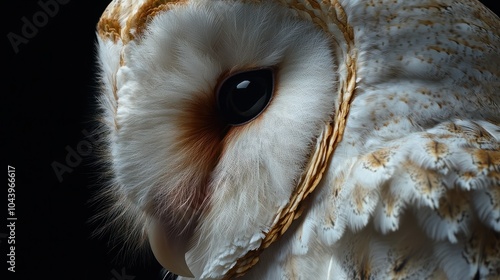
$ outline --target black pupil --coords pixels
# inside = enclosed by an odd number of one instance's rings
[[[246,123],[252,120],[260,114],[267,106],[273,94],[274,80],[272,69],[259,69],[235,74],[224,80],[218,89],[217,96],[217,101],[219,108],[221,114],[228,124],[233,125],[237,125]]]

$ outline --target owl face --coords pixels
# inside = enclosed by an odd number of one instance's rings
[[[267,1],[257,5],[251,1],[185,1],[159,5],[148,10],[146,1],[142,1],[135,10],[150,14],[145,22],[129,20],[127,29],[124,24],[113,20],[113,13],[120,13],[119,5],[126,6],[126,1],[116,1],[109,6],[100,23],[107,26],[106,32],[99,35],[99,49],[104,93],[101,101],[109,142],[110,167],[113,173],[113,194],[118,202],[116,211],[126,213],[125,217],[133,220],[138,232],[144,232],[158,260],[167,268],[179,274],[193,274],[201,278],[220,277],[240,258],[249,251],[257,249],[277,218],[277,213],[287,205],[315,150],[318,138],[332,118],[335,110],[337,74],[332,46],[336,42],[313,23],[300,17],[291,8]]]

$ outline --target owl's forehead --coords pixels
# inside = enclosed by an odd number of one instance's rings
[[[119,40],[125,45],[130,41],[141,37],[145,31],[149,22],[161,13],[178,8],[190,5],[197,5],[209,2],[234,2],[225,0],[204,1],[200,0],[113,0],[102,14],[97,26],[98,35],[103,39],[109,39],[115,42]],[[239,0],[240,3],[268,4],[270,3],[282,5],[300,17],[312,22],[317,25],[325,31],[336,33],[337,30],[331,30],[331,23],[338,22],[338,18],[342,18],[335,6],[330,3],[317,3],[320,1],[308,0],[301,0],[297,1],[287,0],[268,0],[264,1],[258,0]],[[340,32],[347,36],[351,32],[348,30],[343,30]]]
[[[161,1],[155,0],[113,0],[108,6],[101,16],[97,26],[97,29],[100,37],[104,39],[110,39],[114,41],[121,40],[125,44],[136,37],[141,35],[148,21],[152,19],[156,13],[166,11],[174,7],[174,6],[183,5],[189,1],[173,1],[165,0]]]

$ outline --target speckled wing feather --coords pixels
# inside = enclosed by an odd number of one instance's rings
[[[499,126],[485,121],[468,121],[459,119],[441,123],[425,131],[413,133],[400,139],[389,141],[385,145],[351,160],[349,169],[341,172],[336,176],[332,190],[330,215],[321,220],[319,231],[326,244],[338,245],[347,249],[341,251],[350,267],[343,272],[351,278],[360,273],[379,278],[399,278],[411,276],[416,279],[446,275],[451,279],[469,279],[477,275],[485,279],[498,276],[500,265],[500,131]]]
[[[311,210],[296,234],[298,248],[308,248],[305,254],[324,261],[325,273],[335,279],[498,279],[500,275],[500,33],[500,19],[475,1],[341,1],[348,12],[347,18],[354,31],[356,48],[358,52],[356,96],[352,103],[343,140],[339,145],[330,164],[330,172],[312,204]],[[318,236],[319,242],[311,237],[305,243],[302,236]],[[302,263],[292,256],[289,263]]]

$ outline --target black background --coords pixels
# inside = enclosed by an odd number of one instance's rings
[[[15,231],[16,251],[16,273],[7,273],[7,222],[4,217],[0,223],[1,274],[7,274],[0,279],[69,279],[124,280],[161,279],[160,267],[152,258],[145,262],[122,261],[116,250],[107,245],[107,235],[95,239],[91,234],[95,226],[88,223],[89,218],[95,214],[96,208],[88,202],[98,187],[93,155],[82,157],[82,162],[76,165],[71,173],[65,173],[61,183],[51,166],[54,161],[66,165],[67,148],[75,150],[86,138],[82,131],[93,129],[93,116],[95,112],[96,83],[95,78],[95,25],[109,1],[65,0],[69,3],[59,5],[59,11],[34,33],[27,43],[19,45],[19,51],[15,52],[7,36],[10,32],[21,34],[23,16],[30,20],[41,9],[37,1],[2,1],[2,53],[3,83],[8,88],[2,91],[2,127],[1,134],[3,150],[2,163],[5,168],[8,164],[16,168],[16,190],[15,213],[17,218]],[[7,182],[1,204],[3,213],[7,212]],[[493,7],[495,0],[482,1],[499,15],[499,9]],[[6,169],[3,176],[7,177]]]

